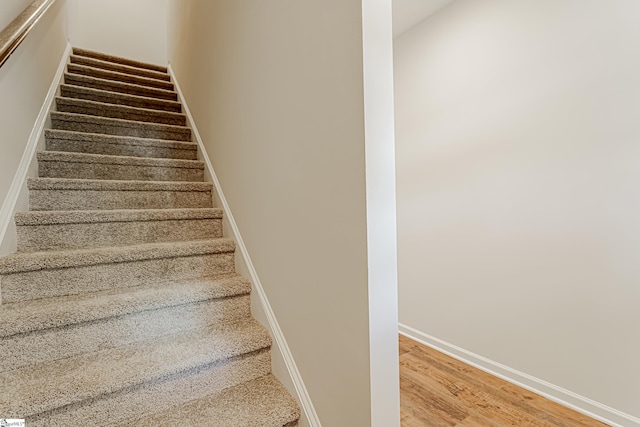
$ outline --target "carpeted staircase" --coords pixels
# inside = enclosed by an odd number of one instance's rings
[[[250,282],[235,274],[234,241],[222,237],[222,210],[213,207],[212,184],[204,181],[204,164],[197,160],[197,148],[166,68],[74,48],[51,118],[52,128],[45,131],[46,151],[38,153],[39,177],[28,181],[30,211],[16,214],[18,252],[0,260],[0,418],[27,418],[27,426],[232,426],[289,427],[298,425],[299,406],[271,373],[269,332],[250,316]]]

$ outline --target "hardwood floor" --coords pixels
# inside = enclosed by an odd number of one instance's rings
[[[400,348],[401,423],[402,427],[496,427],[513,426],[558,427],[602,427],[606,425],[512,384],[495,377],[400,335],[399,342]]]

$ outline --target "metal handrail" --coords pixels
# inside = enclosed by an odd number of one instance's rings
[[[57,0],[36,0],[31,5],[26,7],[21,14],[17,17],[0,32],[0,68],[6,62],[9,57],[18,47],[50,7]]]

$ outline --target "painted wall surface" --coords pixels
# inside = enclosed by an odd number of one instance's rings
[[[459,0],[395,40],[396,109],[398,190],[400,322],[443,340],[635,416],[640,416],[640,340],[637,329],[640,324],[640,192],[640,55],[640,2],[633,0],[544,0],[512,2],[500,0]]]
[[[367,0],[362,3],[364,102],[366,178],[366,216],[367,226],[369,333],[371,396],[371,427],[400,427],[399,359],[398,342],[398,298],[396,188],[394,121],[393,43],[392,30],[392,0]]]
[[[211,1],[177,0],[170,6],[169,58],[204,141],[206,148],[252,259],[323,425],[330,426],[371,426],[371,398],[369,332],[365,148],[362,27],[362,2],[358,0],[331,0],[320,2],[221,0]],[[394,322],[381,336],[390,337],[391,349],[397,345]],[[392,384],[387,392],[393,398],[397,393]]]
[[[1,30],[14,19],[28,6],[34,1],[32,0],[3,0],[2,5],[0,9],[0,30]]]
[[[167,35],[167,0],[69,0],[69,28],[70,40],[73,46],[97,51],[160,65],[167,63],[166,47]]]
[[[439,10],[451,3],[453,0],[393,0],[393,35],[396,37],[408,30]]]
[[[18,48],[0,69],[0,128],[2,132],[0,136],[0,203],[3,207],[0,211],[4,215],[7,211],[5,206],[7,195],[25,150],[28,140],[65,50],[67,41],[65,0],[60,0],[55,3]]]

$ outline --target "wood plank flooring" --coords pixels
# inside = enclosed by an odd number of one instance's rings
[[[399,342],[400,356],[401,414],[401,427],[495,427],[518,426],[553,427],[602,427],[606,425],[468,365],[400,335]]]

